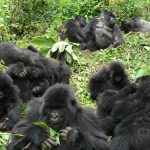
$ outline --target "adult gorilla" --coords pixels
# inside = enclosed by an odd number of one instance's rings
[[[106,142],[107,141],[106,137],[101,130],[99,126],[99,123],[95,114],[92,109],[83,108],[78,104],[74,95],[69,86],[61,84],[56,84],[48,89],[40,100],[34,103],[31,110],[28,115],[27,118],[22,120],[14,127],[13,132],[25,135],[23,138],[18,139],[14,139],[8,146],[8,150],[19,150],[23,148],[30,143],[31,148],[35,150],[41,150],[43,146],[43,148],[49,148],[55,150],[109,150],[108,146]],[[56,145],[55,141],[56,141],[54,137],[51,137],[51,135],[39,126],[32,124],[36,121],[42,121],[55,130],[60,132],[60,145]]]
[[[18,48],[10,44],[5,43],[1,43],[3,44],[0,44],[0,58],[4,61],[7,66],[9,66],[7,71],[9,75],[13,78],[15,83],[18,85],[21,90],[22,93],[24,93],[22,97],[20,98],[27,100],[27,99],[31,99],[33,95],[40,96],[41,96],[48,87],[56,83],[60,82],[69,83],[70,73],[70,69],[65,65],[61,63],[54,59],[47,58],[43,56],[42,56],[32,47],[27,48],[29,49],[23,48]]]
[[[19,95],[19,93],[18,89],[13,83],[12,79],[5,73],[0,73],[0,131],[11,130],[15,124],[19,121],[20,117],[21,109],[21,102],[18,95]]]
[[[123,21],[121,27],[121,28],[125,33],[132,32],[150,32],[150,22],[147,21],[142,19],[137,18],[133,18],[133,19]]]
[[[114,133],[114,137],[111,142],[111,149],[114,150],[149,150],[150,146],[150,80],[147,82],[143,82],[143,83],[136,93],[136,99],[131,98],[129,102],[121,102],[123,103],[119,106],[121,107],[119,111],[119,108],[117,113],[117,111],[115,112],[114,110],[114,116],[115,114],[119,114],[116,118],[124,118],[117,126],[115,129]]]
[[[147,80],[147,82],[142,82],[138,84],[140,85],[131,84],[125,87],[118,92],[107,90],[100,95],[97,99],[98,105],[98,115],[103,123],[104,130],[105,130],[108,135],[112,135],[117,136],[121,135],[122,136],[126,135],[130,135],[130,133],[134,132],[134,128],[132,128],[132,125],[136,127],[136,124],[139,124],[138,121],[141,121],[140,124],[142,124],[141,120],[144,119],[142,113],[148,111],[147,108],[149,106],[150,102],[150,81]],[[122,124],[120,126],[114,134],[114,130],[115,128],[118,124]],[[143,122],[143,126],[144,126],[148,125]],[[125,122],[123,121],[126,120],[131,120],[129,121]],[[142,126],[140,126],[135,129],[143,127]],[[125,128],[130,132],[126,132]],[[137,137],[141,134],[134,136]],[[140,114],[138,115],[133,115],[133,114]],[[135,116],[138,118],[136,119],[134,118]],[[130,117],[132,116],[132,114],[134,117]],[[147,115],[147,114],[148,113],[144,114]],[[140,116],[141,113],[142,116]],[[138,133],[139,132],[135,133],[138,134]]]
[[[111,12],[105,9],[101,11],[100,19],[95,19],[97,18],[92,19],[85,27],[83,30],[83,32],[86,38],[86,41],[81,44],[81,49],[88,49],[94,51],[94,50],[103,49],[110,47],[115,47],[119,45],[124,44],[124,42],[121,31],[117,24],[116,23],[115,19],[115,15]]]
[[[66,30],[66,32],[62,32],[60,37],[63,41],[66,38],[70,39],[68,40],[70,41],[81,44],[81,49],[83,50],[87,49],[92,51],[100,49],[104,49],[110,47],[116,47],[119,45],[124,44],[124,42],[121,31],[117,24],[116,25],[115,17],[113,13],[107,10],[103,10],[102,9],[101,14],[99,19],[95,18],[90,21],[87,23],[86,24],[86,20],[84,17],[78,16],[74,19],[70,19],[66,21],[64,25]]]

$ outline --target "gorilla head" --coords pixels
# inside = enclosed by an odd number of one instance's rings
[[[71,89],[66,85],[56,84],[58,85],[56,85],[48,90],[46,92],[44,95],[44,103],[42,108],[42,112],[44,117],[44,119],[50,126],[56,130],[59,130],[66,127],[68,124],[71,118],[73,119],[76,113],[77,107],[77,102],[73,93]]]
[[[101,11],[100,18],[103,19],[104,22],[108,27],[113,28],[113,26],[114,26],[116,22],[115,19],[115,15],[110,11],[106,9],[104,9]]]
[[[79,24],[81,28],[83,28],[87,25],[86,18],[83,16],[82,16],[79,15],[75,17],[75,19]]]

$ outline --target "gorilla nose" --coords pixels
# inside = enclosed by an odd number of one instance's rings
[[[51,120],[56,121],[59,119],[59,116],[57,112],[52,112],[51,116]]]

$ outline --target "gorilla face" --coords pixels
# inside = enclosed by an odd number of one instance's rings
[[[42,107],[42,113],[44,120],[49,126],[58,131],[58,130],[63,129],[69,125],[72,121],[75,116],[77,108],[77,103],[75,99],[74,95],[70,89],[69,89],[67,85],[66,85],[64,89],[64,85],[58,84],[57,86],[50,88],[47,90],[44,96],[44,103]]]

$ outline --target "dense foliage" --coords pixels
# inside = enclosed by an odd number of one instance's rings
[[[45,55],[50,54],[50,51],[55,43],[60,42],[59,36],[59,32],[61,29],[62,22],[67,19],[79,14],[85,16],[89,19],[95,16],[99,16],[100,9],[107,8],[111,10],[115,13],[117,21],[120,24],[121,21],[127,18],[131,18],[137,16],[150,21],[150,0],[144,0],[140,1],[134,0],[75,0],[77,1],[69,0],[4,0],[0,0],[0,42],[9,42],[16,43],[20,47],[25,47],[30,44],[35,45],[39,49],[41,53]],[[71,43],[71,51],[73,51],[73,55],[69,54],[71,56],[65,60],[69,59],[69,65],[71,65],[72,71],[71,85],[75,88],[77,97],[78,97],[82,104],[94,107],[95,105],[90,99],[88,89],[88,80],[90,76],[98,71],[98,70],[111,61],[118,60],[122,62],[125,66],[130,75],[130,79],[134,80],[141,75],[150,73],[150,68],[149,70],[150,62],[150,34],[142,33],[131,33],[124,35],[125,41],[125,45],[117,48],[111,48],[104,50],[93,52],[84,51],[80,51],[79,46]],[[0,146],[6,143],[1,141],[0,141]],[[2,139],[2,134],[0,140],[5,138],[5,134]]]

